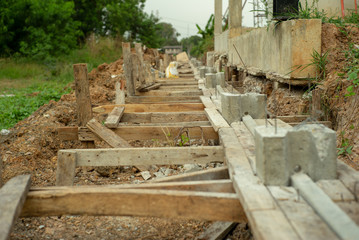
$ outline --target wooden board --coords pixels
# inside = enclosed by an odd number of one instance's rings
[[[205,107],[206,108],[212,109],[210,108],[216,109],[216,107],[210,98],[211,97],[201,96],[200,98],[202,102]]]
[[[223,162],[224,158],[223,149],[220,145],[216,147],[172,147],[150,148],[130,148],[108,149],[91,149],[85,150],[81,149],[61,150],[58,152],[66,155],[67,151],[72,152],[76,152],[76,166],[112,166],[145,165],[169,165],[178,164],[180,165],[190,163],[204,164],[214,162]]]
[[[115,107],[125,107],[125,109],[124,113],[132,113],[145,112],[149,113],[158,112],[182,112],[199,111],[203,111],[205,106],[201,103],[158,103],[156,104],[135,104],[113,105],[105,105],[94,108],[93,107],[93,112],[100,113],[110,113],[113,109]]]
[[[307,203],[301,198],[299,192],[292,187],[274,186],[268,187],[268,188],[278,204],[281,209],[293,227],[301,238],[302,239],[324,240],[331,239],[339,239]]]
[[[191,219],[215,221],[227,221],[240,222],[245,220],[245,216],[237,198],[235,194],[227,193],[215,193],[184,191],[165,190],[129,189],[118,189],[101,187],[85,188],[87,189],[70,188],[59,191],[31,191],[28,195],[21,216],[26,217],[49,216],[74,215],[99,216],[137,216]]]
[[[76,173],[77,159],[77,155],[75,151],[67,150],[64,152],[59,151],[58,154],[57,162],[56,179],[56,186],[72,186]]]
[[[218,111],[214,108],[205,108],[205,112],[208,118],[212,125],[212,126],[217,133],[220,128],[226,128],[230,127],[228,123],[227,122]]]
[[[135,123],[170,123],[187,122],[208,121],[207,117],[203,111],[200,111],[196,112],[180,112],[170,113],[166,112],[160,113],[125,113],[122,118],[120,122]]]
[[[104,124],[106,127],[111,128],[117,128],[118,125],[124,113],[124,107],[115,107],[111,112],[107,118]]]
[[[335,233],[339,238],[344,239],[356,239],[359,235],[359,228],[346,213],[329,198],[306,174],[296,174],[291,177],[292,182],[293,186],[299,190],[300,194],[317,213],[328,225]]]
[[[122,47],[124,66],[124,73],[126,81],[126,90],[128,95],[131,96],[135,95],[135,86],[133,70],[133,65],[131,55],[131,48],[130,43],[124,43],[123,41],[122,46]]]
[[[173,102],[173,103],[177,102],[196,103],[200,103],[200,101],[199,96],[130,96],[126,98],[126,103],[155,103],[166,102],[168,103]]]
[[[144,184],[130,184],[110,185],[106,186],[102,185],[103,187],[117,189],[148,189],[171,190],[193,191],[210,192],[234,193],[233,185],[231,180],[227,179],[221,179],[217,180],[212,180],[190,181],[168,182],[142,183]],[[30,189],[33,191],[47,191],[49,190],[60,191],[67,188],[62,186],[56,186],[54,187],[34,187]],[[86,185],[88,186],[76,186],[76,188],[92,188],[93,186]]]
[[[184,97],[186,96],[191,97],[196,96],[200,96],[202,95],[202,91],[196,90],[180,90],[164,91],[152,90],[154,91],[143,92],[138,95],[141,96],[148,96],[167,97]]]
[[[124,147],[131,147],[131,145],[125,140],[118,135],[117,135],[112,131],[104,126],[96,120],[92,118],[87,124],[88,129],[90,130],[102,140],[109,144],[110,146],[115,148]]]
[[[226,237],[229,233],[232,230],[236,227],[238,223],[228,222],[216,222],[212,224],[211,224],[209,228],[197,238],[195,239],[198,240],[222,240],[226,238]]]
[[[226,167],[221,167],[217,168],[212,169],[195,172],[182,174],[173,176],[165,177],[158,179],[153,180],[152,182],[157,182],[155,183],[164,182],[178,182],[193,181],[214,180],[225,179],[229,179],[228,168]]]
[[[132,140],[174,140],[178,135],[183,128],[182,126],[167,126],[122,126],[119,128],[113,130],[116,134],[120,136],[127,141]],[[202,139],[202,133],[205,140],[211,139],[218,140],[218,135],[211,126],[201,126],[199,127],[193,127],[189,128],[190,139]],[[80,141],[81,140],[98,140],[98,138],[90,131],[86,128],[80,128],[78,131]]]
[[[17,219],[21,212],[28,192],[30,187],[30,175],[24,175],[18,176],[13,178],[6,183],[0,190],[0,240],[4,240],[9,239],[10,234],[14,223]]]

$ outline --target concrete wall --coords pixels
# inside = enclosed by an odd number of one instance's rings
[[[224,53],[228,52],[228,44],[229,30],[226,31],[220,34],[215,35],[215,41],[214,39],[215,48],[215,52],[218,53]]]
[[[243,34],[237,37],[228,40],[228,51],[229,63],[232,65],[243,66],[233,46],[234,43],[247,67],[266,73],[274,73],[282,77],[290,79],[301,79],[311,77],[315,77],[316,72],[315,67],[308,67],[302,71],[299,70],[293,71],[297,66],[309,64],[311,62],[313,50],[321,53],[321,20],[313,19],[309,20],[296,20],[286,21],[276,26],[273,24],[268,28],[259,28]]]
[[[318,4],[317,5],[318,9],[323,9],[328,15],[329,16],[341,16],[341,1],[339,0],[319,0]],[[346,12],[347,14],[349,9],[350,10],[356,9],[355,8],[354,0],[344,0],[344,6],[347,11]],[[310,7],[311,6],[313,2],[313,0],[307,0],[307,1]],[[300,0],[302,6],[305,6],[305,0]]]

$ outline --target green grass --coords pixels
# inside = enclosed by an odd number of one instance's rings
[[[120,58],[121,54],[120,42],[109,38],[103,38],[87,43],[83,48],[72,51],[69,55],[65,55],[55,59],[50,57],[41,62],[25,58],[0,59],[0,95],[5,94],[14,94],[14,97],[0,97],[0,129],[7,129],[12,127],[19,121],[24,119],[30,115],[41,106],[52,100],[58,101],[62,95],[70,91],[66,86],[73,81],[73,70],[72,65],[76,63],[87,63],[89,71],[101,64],[105,62],[110,63]]]

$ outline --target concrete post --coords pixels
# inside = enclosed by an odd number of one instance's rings
[[[273,127],[260,126],[255,128],[255,143],[256,165],[256,170],[258,177],[262,180],[265,185],[286,186],[289,182],[289,174],[287,170],[287,162],[285,156],[285,137],[287,133],[287,130],[282,128],[277,128],[277,130]]]
[[[240,112],[241,110],[240,116],[242,117],[246,115],[250,115],[253,119],[264,119],[266,115],[265,109],[266,105],[266,96],[265,94],[251,93],[248,93],[240,95]]]
[[[323,179],[335,179],[337,176],[337,164],[336,141],[336,132],[322,125],[316,124],[309,124],[307,125],[300,125],[288,131],[286,145],[286,153],[288,160],[288,171],[290,176],[299,171],[307,174],[315,181]]]
[[[229,27],[230,29],[239,28],[242,26],[242,0],[229,0]]]
[[[222,0],[215,0],[215,19],[214,34],[215,36],[221,34],[222,32],[222,13],[223,7]]]
[[[217,85],[219,85],[223,88],[225,88],[225,73],[223,72],[218,72],[216,75],[217,81]]]
[[[214,52],[207,52],[207,56],[206,60],[207,59],[206,63],[207,67],[214,67]]]
[[[241,117],[240,101],[241,95],[239,94],[235,94],[224,92],[219,92],[220,96],[221,104],[222,115],[226,121],[230,124],[236,121],[240,121]]]
[[[205,76],[206,76],[205,80],[206,78],[205,84],[206,88],[215,88],[216,86],[216,74],[212,73],[206,73]]]

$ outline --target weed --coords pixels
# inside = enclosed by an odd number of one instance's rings
[[[185,146],[185,144],[189,142],[189,137],[184,134],[182,134],[179,142],[179,146]]]
[[[349,155],[353,152],[352,151],[353,146],[350,146],[349,139],[345,138],[344,137],[345,132],[344,131],[342,132],[341,133],[342,138],[341,145],[338,149],[337,147],[338,153],[337,151],[338,156],[340,155],[344,156]]]

